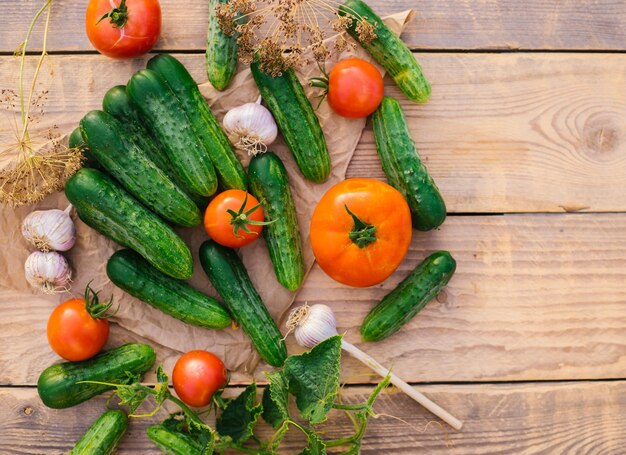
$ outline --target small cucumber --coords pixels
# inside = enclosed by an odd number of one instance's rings
[[[184,190],[201,196],[211,196],[217,189],[217,179],[211,159],[202,143],[192,128],[190,120],[182,104],[163,78],[157,73],[149,69],[144,69],[134,74],[129,81],[126,89],[134,107],[140,112],[145,124],[163,147],[178,177],[177,181],[184,183]]]
[[[206,101],[200,92],[196,83],[184,66],[175,58],[166,54],[161,54],[152,58],[147,65],[149,69],[154,71],[162,77],[178,98],[190,121],[193,130],[201,142],[212,162],[221,186],[226,189],[238,189],[245,190],[247,186],[247,180],[244,168],[236,156],[230,141],[219,123],[211,111]]]
[[[231,322],[230,316],[217,300],[198,291],[184,282],[172,278],[158,271],[132,250],[120,250],[112,255],[107,264],[107,274],[113,283],[131,295],[143,301],[165,313],[188,324],[211,329],[221,329],[227,327]]]
[[[101,165],[89,150],[80,130],[80,127],[76,127],[72,132],[69,137],[68,146],[70,148],[75,148],[81,151],[83,155],[84,159],[82,163],[83,167],[87,167],[101,169]]]
[[[81,220],[102,234],[123,246],[131,248],[140,254],[156,268],[174,278],[187,279],[193,275],[193,262],[190,250],[181,238],[164,222],[146,208],[103,173],[94,169],[83,168],[68,180],[65,186],[65,194],[76,210]]]
[[[251,64],[251,70],[257,86],[267,106],[272,113],[286,143],[293,155],[298,166],[304,177],[313,182],[320,183],[325,182],[330,174],[331,166],[330,157],[324,135],[318,119],[293,69],[289,69],[283,72],[281,76],[274,77],[262,71],[258,60]]]
[[[202,455],[202,446],[190,436],[186,434],[168,429],[161,425],[153,425],[148,427],[147,432],[148,437],[165,455]]]
[[[389,97],[384,97],[379,107],[372,116],[375,139],[379,156],[389,184],[398,190],[406,199],[411,211],[413,228],[424,231],[438,228],[444,221],[447,213],[445,202],[437,187],[420,158],[417,152],[399,101]]]
[[[128,426],[128,419],[125,413],[120,410],[108,410],[101,415],[90,427],[84,435],[80,439],[69,453],[69,455],[110,455],[114,454],[119,443],[126,431]]]
[[[238,52],[238,47],[237,40],[239,35],[235,33],[228,35],[224,33],[219,25],[216,13],[216,7],[220,4],[226,4],[230,0],[209,0],[209,17],[207,39],[206,62],[206,66],[208,78],[212,86],[220,91],[226,89],[232,80],[237,70]]]
[[[157,356],[154,351],[149,345],[130,343],[114,349],[102,352],[90,359],[78,362],[66,362],[53,365],[44,370],[39,377],[37,385],[38,393],[43,403],[48,407],[58,409],[72,407],[106,391],[113,389],[113,387],[104,385],[87,383],[77,384],[81,381],[92,381],[112,383],[121,383],[127,379],[127,372],[136,375],[144,375],[153,365]]]
[[[185,227],[193,227],[199,225],[201,220],[200,211],[193,201],[155,164],[132,138],[119,134],[123,129],[122,124],[108,113],[95,110],[86,114],[80,122],[81,133],[88,145],[91,152],[108,172],[112,176],[131,194],[155,213],[175,224]]]
[[[270,365],[278,367],[284,363],[287,354],[286,346],[281,333],[253,285],[242,262],[234,250],[222,246],[210,240],[202,244],[200,250],[200,261],[204,270],[212,284],[221,296],[233,317],[250,339],[262,358]]]
[[[294,201],[290,190],[287,172],[281,160],[272,152],[256,155],[251,161],[248,170],[251,192],[262,204],[266,219],[273,222],[263,228],[263,232],[278,281],[283,286],[292,291],[298,290],[304,279],[305,272],[302,248],[302,243]]]
[[[339,7],[339,15],[353,18],[348,32],[390,75],[398,86],[410,100],[419,103],[425,103],[429,100],[431,93],[431,87],[414,55],[404,42],[389,29],[378,15],[362,0],[348,0]],[[368,42],[361,40],[357,29],[360,23],[360,18],[373,26],[376,34],[376,38]]]
[[[393,334],[409,321],[446,286],[456,269],[456,262],[448,251],[439,251],[428,257],[417,267],[367,315],[360,329],[361,334],[364,341],[379,341]]]

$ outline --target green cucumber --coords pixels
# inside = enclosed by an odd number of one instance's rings
[[[456,262],[448,251],[438,251],[427,258],[404,279],[395,289],[385,296],[379,304],[370,311],[360,328],[362,338],[366,341],[379,341],[392,335],[408,322],[429,302],[436,297],[447,284],[456,270]]]
[[[292,153],[299,168],[306,179],[319,183],[325,182],[330,174],[331,166],[330,157],[325,138],[318,119],[293,69],[284,70],[281,76],[274,77],[262,71],[258,60],[251,64],[251,70],[257,86],[267,106],[272,113],[286,143]]]
[[[196,83],[184,66],[175,58],[166,54],[161,54],[152,58],[147,65],[149,69],[159,74],[165,81],[178,98],[190,121],[193,130],[203,145],[212,162],[221,186],[226,189],[238,189],[245,190],[247,186],[247,180],[244,168],[236,156],[230,141],[219,123],[211,111],[206,101],[200,92]]]
[[[131,194],[151,210],[166,220],[183,227],[193,227],[199,225],[201,221],[200,211],[193,201],[146,155],[140,145],[131,138],[120,133],[123,129],[122,123],[106,112],[94,110],[85,115],[80,122],[80,126],[83,137],[86,141],[91,152],[108,172],[112,176]]]
[[[241,260],[234,250],[222,246],[210,240],[202,244],[200,250],[200,261],[204,270],[212,284],[221,296],[234,319],[248,336],[263,359],[272,366],[279,367],[284,363],[287,354],[285,342],[281,333],[253,285]]]
[[[216,7],[220,4],[224,4],[229,3],[229,0],[209,0],[209,17],[207,39],[206,62],[206,66],[208,78],[212,86],[220,91],[226,89],[232,80],[237,70],[238,54],[238,46],[237,41],[239,34],[235,32],[230,35],[224,33],[219,25],[216,13]]]
[[[290,190],[287,172],[281,160],[272,152],[256,155],[251,161],[248,170],[251,192],[262,204],[266,219],[272,223],[263,227],[263,232],[278,281],[283,286],[292,291],[298,290],[304,279],[305,272],[301,238],[294,201]]]
[[[410,100],[419,103],[425,103],[429,100],[431,93],[431,87],[423,73],[422,69],[411,51],[401,39],[397,36],[386,26],[381,18],[362,0],[347,0],[340,6],[338,11],[340,16],[348,16],[353,18],[347,32],[388,72],[397,85]],[[376,38],[368,42],[360,39],[357,29],[361,18],[374,27]]]
[[[164,222],[146,208],[103,173],[94,169],[83,168],[68,180],[65,186],[65,194],[76,210],[81,220],[102,234],[123,246],[131,248],[139,253],[156,268],[174,278],[187,279],[193,275],[193,262],[190,250],[181,238]]]
[[[120,250],[113,254],[108,261],[106,271],[108,276],[114,284],[128,293],[167,314],[186,323],[193,325],[210,329],[221,329],[227,327],[231,322],[230,316],[217,300],[198,291],[184,282],[174,279],[158,271],[132,250]]]
[[[99,168],[101,167],[96,158],[92,155],[87,146],[83,138],[79,126],[72,131],[69,137],[68,146],[70,148],[77,149],[81,151],[84,157],[83,167]]]
[[[101,352],[91,359],[78,362],[66,362],[53,365],[44,370],[39,377],[37,387],[38,393],[43,403],[48,407],[58,409],[72,407],[106,391],[115,387],[99,384],[85,383],[77,384],[81,381],[91,381],[111,383],[121,383],[129,379],[127,373],[135,375],[143,375],[153,366],[156,356],[154,350],[146,344],[136,344],[130,343],[111,350]]]
[[[147,432],[148,437],[165,455],[202,455],[202,446],[190,436],[181,432],[171,430],[161,425],[153,425],[148,427]]]
[[[372,116],[374,133],[378,152],[384,172],[390,185],[397,189],[406,199],[411,211],[413,228],[426,231],[437,228],[444,222],[447,212],[445,202],[432,178],[418,155],[400,104],[397,100],[389,97],[384,97],[379,107]]]
[[[69,455],[110,455],[114,454],[119,443],[126,431],[128,426],[128,419],[125,413],[120,410],[108,410],[101,415],[89,428],[85,434],[81,437],[74,447],[69,453]]]
[[[124,85],[113,86],[105,95],[102,104],[103,110],[117,119],[121,125],[121,134],[127,137],[132,137],[146,155],[173,180],[178,183],[169,159],[163,148],[143,125],[140,115],[132,105]]]
[[[191,126],[191,122],[182,104],[163,78],[155,72],[149,69],[145,69],[133,74],[126,88],[133,105],[141,114],[145,124],[163,147],[178,177],[177,181],[184,184],[184,191],[202,196],[211,196],[217,189],[217,179],[211,159],[202,143]]]

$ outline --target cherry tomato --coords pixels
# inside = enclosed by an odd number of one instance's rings
[[[264,212],[257,199],[245,191],[233,189],[225,191],[219,194],[211,201],[206,210],[204,220],[204,225],[207,233],[213,240],[222,245],[233,248],[238,248],[254,242],[260,235],[264,221]]]
[[[330,71],[328,79],[328,102],[331,108],[339,115],[350,118],[361,118],[366,117],[375,111],[381,102],[384,94],[384,83],[381,75],[377,68],[367,61],[356,58],[349,58],[340,61]]]
[[[179,398],[189,406],[198,407],[202,407],[209,404],[214,393],[222,388],[226,385],[228,377],[228,373],[223,363],[220,358],[210,352],[201,350],[195,350],[186,353],[178,359],[174,367],[172,375],[172,379],[175,391]]]
[[[161,28],[161,10],[158,0],[90,0],[86,14],[86,33],[93,46],[101,53],[109,57],[119,59],[133,58],[144,54],[153,48],[159,37]]]
[[[101,318],[98,314],[104,313],[110,306],[110,304],[99,304],[95,293],[88,288],[84,299],[72,299],[64,302],[55,308],[49,318],[47,326],[47,335],[49,343],[54,352],[63,358],[70,361],[79,361],[88,359],[99,353],[107,341],[109,334],[109,323],[107,319]]]
[[[317,261],[322,269],[332,278],[341,283],[357,287],[365,287],[377,284],[389,277],[403,260],[408,250],[412,236],[411,216],[407,202],[397,190],[387,184],[377,180],[362,178],[356,178],[343,181],[328,190],[317,205],[311,220],[311,245]]]

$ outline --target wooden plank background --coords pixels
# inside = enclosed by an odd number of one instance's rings
[[[414,7],[418,13],[403,35],[433,84],[433,101],[421,107],[407,102],[388,79],[385,92],[400,98],[421,155],[445,196],[451,215],[440,231],[416,234],[406,262],[386,284],[369,290],[348,289],[330,281],[317,267],[310,275],[296,302],[332,304],[347,339],[359,344],[358,327],[365,313],[428,253],[436,249],[450,249],[459,262],[458,272],[444,292],[400,333],[378,344],[360,344],[363,348],[466,422],[463,432],[444,432],[422,408],[398,393],[382,396],[376,410],[403,420],[381,417],[369,426],[362,453],[538,454],[585,453],[623,453],[626,364],[626,109],[626,8],[623,1],[447,0],[425,2],[369,0],[381,16]],[[45,328],[50,302],[35,298],[26,305],[11,292],[0,289],[0,454],[64,453],[104,407],[102,397],[70,410],[49,410],[40,403],[34,387],[41,368],[57,360],[46,344]],[[55,0],[47,69],[55,75],[40,88],[49,90],[45,119],[68,133],[87,110],[98,108],[106,89],[125,80],[146,61],[114,62],[95,53],[84,34],[84,6],[68,0]],[[206,0],[160,0],[166,18],[157,50],[175,52],[200,83],[206,80],[203,67],[207,9]],[[4,0],[0,6],[5,21],[0,30],[0,88],[16,87],[17,61],[11,54],[22,38],[40,0]],[[383,177],[369,124],[348,171],[348,176]],[[346,402],[362,401],[376,379],[360,365],[346,357],[342,377]],[[154,453],[144,433],[149,421],[134,421],[120,453]],[[337,413],[327,427],[329,438],[345,433],[348,422]],[[156,346],[159,359],[169,371],[179,353]],[[112,344],[141,339],[114,325]],[[10,123],[0,116],[0,137],[10,131]],[[301,442],[290,440],[284,453],[295,453]],[[289,338],[289,352],[301,351]],[[251,378],[235,377],[235,384],[247,383]],[[261,365],[256,379],[263,381]]]

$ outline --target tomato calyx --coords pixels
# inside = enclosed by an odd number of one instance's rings
[[[352,230],[348,234],[351,241],[356,244],[360,249],[364,248],[373,243],[377,240],[376,233],[376,228],[374,225],[364,222],[345,205],[344,206],[349,215],[353,218],[354,226]]]
[[[89,284],[86,287],[84,296],[85,308],[89,315],[94,319],[106,319],[109,315],[107,314],[113,304],[112,296],[108,302],[100,303],[98,292],[94,291]]]
[[[107,13],[100,18],[96,24],[96,25],[106,18],[110,18],[110,24],[115,28],[122,28],[126,25],[129,16],[128,11],[126,4],[126,0],[122,0],[118,7],[114,7]]]
[[[318,62],[318,67],[323,76],[313,77],[309,79],[309,86],[323,89],[323,92],[317,97],[321,99],[320,100],[317,106],[318,109],[328,94],[330,81],[329,80],[329,75],[322,66]]]
[[[254,234],[258,235],[258,233],[251,231],[248,227],[248,225],[252,225],[263,226],[271,224],[277,220],[267,221],[257,221],[249,218],[250,215],[256,211],[262,206],[262,201],[248,210],[244,212],[248,199],[248,195],[247,191],[242,204],[236,213],[233,209],[227,209],[227,213],[231,215],[230,225],[233,225],[233,233],[235,237],[242,238],[243,236],[239,235],[239,231],[241,230],[248,234]]]

